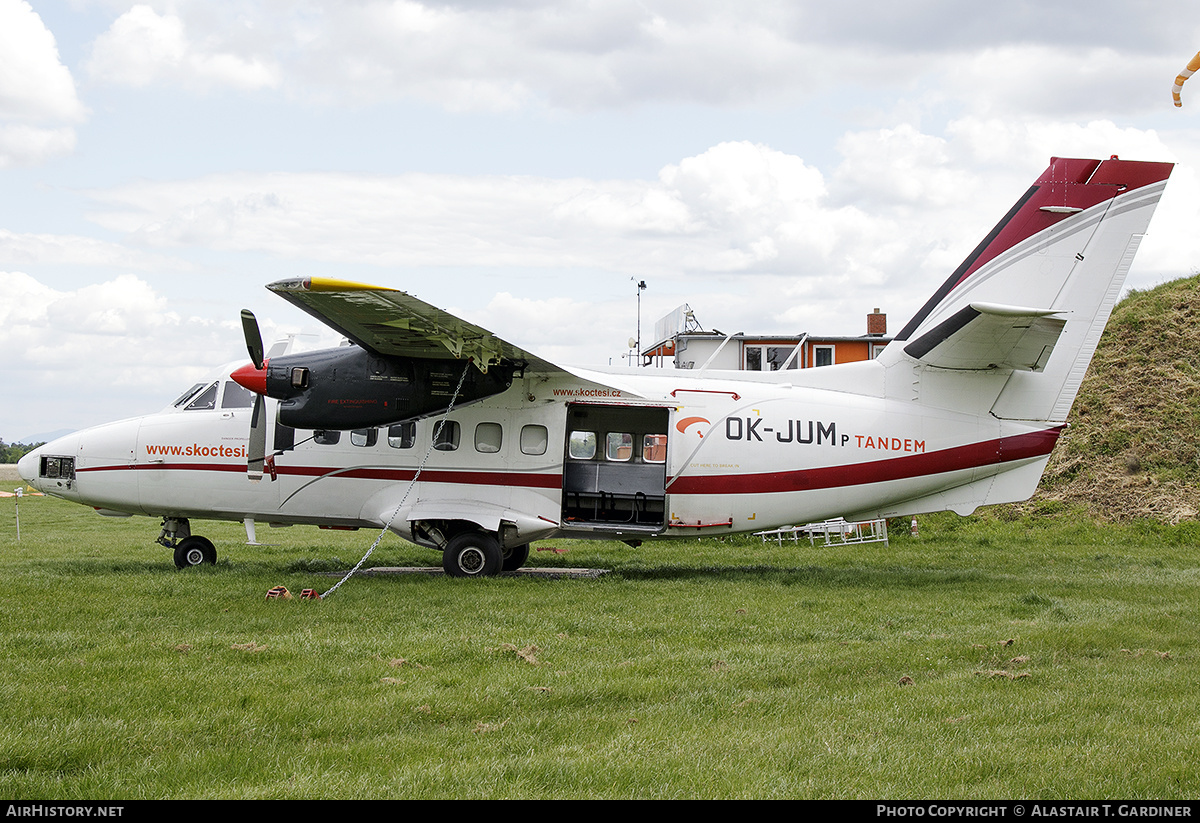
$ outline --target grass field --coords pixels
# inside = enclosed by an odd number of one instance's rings
[[[608,569],[599,579],[501,578],[471,582],[432,575],[356,577],[323,602],[265,599],[270,586],[327,589],[369,546],[375,534],[259,529],[270,548],[247,547],[239,524],[193,524],[219,545],[218,565],[177,572],[148,518],[110,519],[51,498],[20,500],[21,540],[16,540],[13,498],[0,500],[0,655],[0,796],[17,799],[252,798],[1196,798],[1200,791],[1200,524],[1099,526],[1069,514],[921,518],[919,537],[894,533],[891,545],[831,549],[766,545],[752,539],[643,546],[550,541],[530,564]],[[388,537],[368,566],[433,565],[437,555]]]

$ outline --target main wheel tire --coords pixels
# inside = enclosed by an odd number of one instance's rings
[[[482,532],[465,532],[450,539],[443,553],[443,569],[447,575],[455,577],[480,577],[493,576],[499,572],[503,563],[503,558],[499,543],[492,535]]]
[[[503,550],[502,555],[503,555],[502,570],[506,572],[516,571],[525,565],[528,559],[529,553],[529,545],[526,544]]]
[[[174,560],[177,567],[181,569],[204,564],[215,564],[217,555],[215,547],[208,539],[197,535],[192,535],[180,541],[174,549]]]

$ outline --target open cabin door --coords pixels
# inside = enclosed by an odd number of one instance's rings
[[[566,448],[563,477],[563,523],[567,526],[608,527],[656,533],[665,527],[665,492],[669,412],[667,408],[572,404],[567,407]]]

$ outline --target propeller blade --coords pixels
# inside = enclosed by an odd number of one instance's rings
[[[243,308],[241,315],[244,335],[249,355],[256,369],[262,369],[264,360],[264,348],[261,335],[257,321],[253,313]]]
[[[256,394],[252,413],[248,447],[247,475],[250,482],[258,482],[262,479],[264,472],[266,433],[266,414],[262,396]]]

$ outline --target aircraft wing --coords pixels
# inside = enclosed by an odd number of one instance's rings
[[[1044,368],[1067,320],[1053,316],[1063,312],[1047,309],[1036,309],[979,302],[975,301],[905,346],[904,353],[929,365],[947,369],[976,370],[1004,368],[1040,372]]]
[[[339,332],[363,348],[383,356],[456,359],[471,357],[482,372],[490,365],[504,361],[520,364],[533,371],[562,372],[561,368],[499,338],[486,329],[466,321],[399,290],[325,278],[304,278],[279,281],[271,284],[267,288]]]

